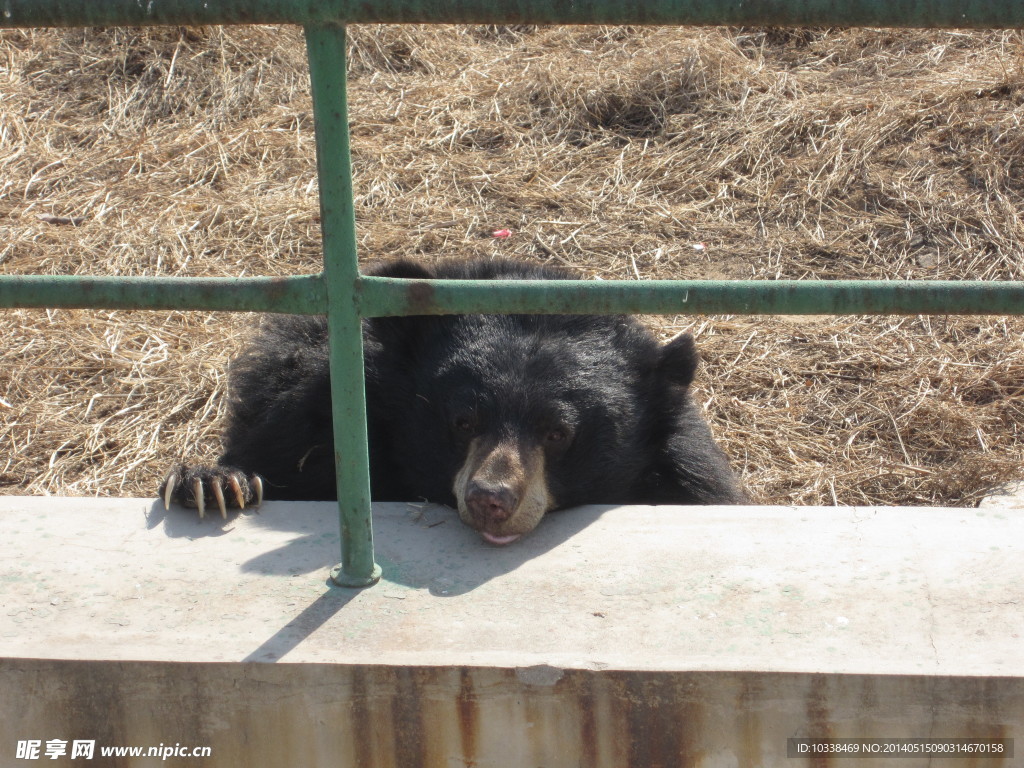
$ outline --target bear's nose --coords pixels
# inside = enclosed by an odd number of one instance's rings
[[[466,497],[465,501],[473,517],[481,523],[501,523],[509,519],[517,506],[518,498],[508,486],[488,486],[472,480],[467,487]]]

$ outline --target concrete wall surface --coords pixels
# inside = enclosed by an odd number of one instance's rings
[[[527,538],[501,550],[486,545],[448,509],[430,505],[378,504],[374,524],[383,581],[361,592],[329,586],[326,575],[338,557],[336,516],[332,504],[276,504],[224,521],[138,499],[6,499],[0,508],[0,766],[395,766],[554,767],[563,766],[989,766],[1024,765],[1013,740],[1024,733],[1024,515],[1012,509],[593,507],[554,514]],[[789,739],[864,739],[839,743],[854,759],[808,750],[834,748]]]

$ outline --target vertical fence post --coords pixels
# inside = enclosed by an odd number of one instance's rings
[[[340,586],[359,587],[377,583],[382,571],[373,558],[363,350],[359,304],[359,278],[356,244],[346,88],[346,33],[344,25],[326,24],[305,27],[315,120],[323,253],[328,303],[328,320],[335,460],[339,506],[342,563],[332,570],[332,580]]]

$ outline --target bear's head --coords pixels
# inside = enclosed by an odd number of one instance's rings
[[[681,336],[662,346],[632,318],[588,316],[469,315],[463,316],[399,318],[388,322],[388,332],[376,336],[397,354],[389,356],[393,365],[403,367],[403,391],[390,393],[401,419],[392,425],[394,463],[412,495],[456,505],[461,519],[492,545],[508,545],[533,529],[548,511],[590,503],[625,503],[641,478],[664,451],[664,434],[694,374],[698,359],[691,336]]]

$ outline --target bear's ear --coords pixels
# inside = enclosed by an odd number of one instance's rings
[[[394,261],[376,263],[363,272],[368,276],[414,279],[431,279],[435,277],[434,273],[422,264],[409,260],[402,259]]]
[[[662,346],[659,368],[660,375],[672,383],[685,388],[690,385],[694,378],[699,358],[694,339],[688,332],[677,336]]]

